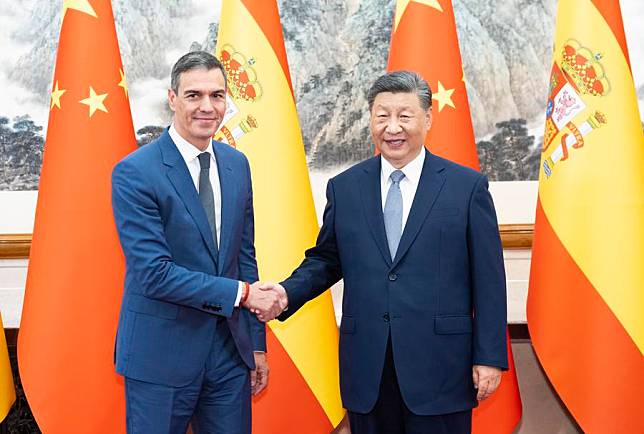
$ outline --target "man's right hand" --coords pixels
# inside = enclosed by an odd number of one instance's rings
[[[281,285],[274,283],[264,283],[256,282],[249,287],[249,294],[243,306],[255,313],[260,321],[266,322],[271,320],[278,316],[288,306],[288,301],[286,293],[284,289]]]

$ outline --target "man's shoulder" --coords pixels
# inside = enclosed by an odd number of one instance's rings
[[[368,159],[355,164],[344,170],[331,179],[335,182],[353,182],[360,176],[365,172],[378,171],[380,170],[380,156],[375,156]]]
[[[427,157],[429,158],[428,164],[439,169],[444,169],[445,175],[457,180],[465,182],[470,182],[474,183],[478,182],[481,178],[485,178],[485,175],[478,171],[463,165],[454,162],[431,153],[428,153]]]
[[[160,168],[163,164],[163,157],[161,147],[164,140],[170,140],[166,130],[160,137],[147,144],[141,146],[126,156],[117,163],[113,170],[113,177],[129,178],[135,175],[146,178],[160,172],[154,168]]]
[[[247,162],[247,157],[240,151],[225,143],[213,140],[212,143],[213,149],[217,158],[222,158],[228,161],[243,162],[243,163]]]
[[[160,147],[162,142],[169,139],[169,137],[163,137],[167,135],[167,132],[156,139],[144,145],[142,145],[122,159],[120,163],[127,163],[137,165],[145,164],[147,165],[156,160],[160,161],[161,157]]]

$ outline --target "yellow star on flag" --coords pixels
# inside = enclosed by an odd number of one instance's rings
[[[50,111],[55,106],[61,109],[60,100],[61,96],[67,91],[64,89],[59,89],[59,85],[57,80],[54,87],[54,88],[51,93],[51,100]]]
[[[122,69],[119,69],[120,77],[121,75],[121,80],[118,84],[118,86],[122,87],[124,90],[126,97],[126,99],[129,95],[129,91],[124,72]]]
[[[438,0],[398,0],[396,6],[395,19],[394,30],[396,29],[406,9],[410,2],[414,2],[426,5],[435,9],[443,13],[443,9]]]
[[[98,110],[100,110],[107,113],[108,111],[105,106],[103,102],[108,95],[107,93],[98,95],[90,85],[89,90],[89,97],[79,101],[82,104],[89,106],[89,117],[91,118],[94,113]]]
[[[438,90],[433,95],[433,99],[437,100],[439,105],[439,112],[447,105],[452,106],[450,107],[455,108],[454,104],[451,97],[455,89],[445,89],[441,82],[438,80]]]
[[[63,0],[63,18],[64,18],[68,9],[74,9],[92,16],[97,18],[97,14],[89,2],[89,0]]]

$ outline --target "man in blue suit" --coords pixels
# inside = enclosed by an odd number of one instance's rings
[[[281,309],[279,294],[248,285],[258,279],[254,245],[254,224],[250,166],[244,155],[225,144],[210,140],[226,113],[226,82],[224,67],[214,56],[204,52],[192,52],[180,58],[173,67],[168,99],[174,113],[172,125],[156,140],[132,153],[119,163],[113,171],[113,206],[116,224],[126,260],[126,278],[115,350],[116,370],[125,377],[127,429],[129,433],[184,434],[191,421],[194,433],[250,433],[250,391],[257,393],[266,385],[268,371],[264,352],[266,348],[264,325],[243,306],[268,316]]]
[[[263,288],[285,288],[288,295],[288,309],[279,318],[283,320],[293,314],[304,304],[344,277],[344,290],[340,331],[340,385],[344,406],[348,409],[352,434],[470,433],[471,429],[471,408],[494,392],[507,365],[506,342],[506,293],[502,251],[495,213],[486,177],[477,172],[438,157],[425,150],[423,144],[431,123],[431,92],[427,83],[416,73],[402,71],[387,74],[377,79],[368,94],[372,138],[381,155],[357,164],[329,181],[323,223],[315,246],[306,252],[306,259],[283,284],[265,284]]]

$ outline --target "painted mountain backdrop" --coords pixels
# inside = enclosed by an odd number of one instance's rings
[[[372,154],[372,145],[369,139],[365,92],[370,83],[385,70],[395,0],[279,0],[287,51],[301,125],[311,170],[331,174]],[[544,109],[551,58],[552,33],[554,28],[555,0],[453,0],[474,126],[483,170],[494,180],[519,180],[536,179]],[[63,0],[47,2],[32,0],[12,1],[0,0],[0,84],[8,92],[0,102],[0,190],[36,190],[61,13]],[[128,80],[134,121],[141,144],[149,141],[169,122],[170,114],[165,99],[171,65],[185,51],[197,49],[214,50],[221,0],[178,0],[171,2],[152,0],[113,0],[120,46]],[[638,0],[623,0],[622,6],[639,100],[644,101],[644,36],[638,23],[644,21],[644,4]]]

